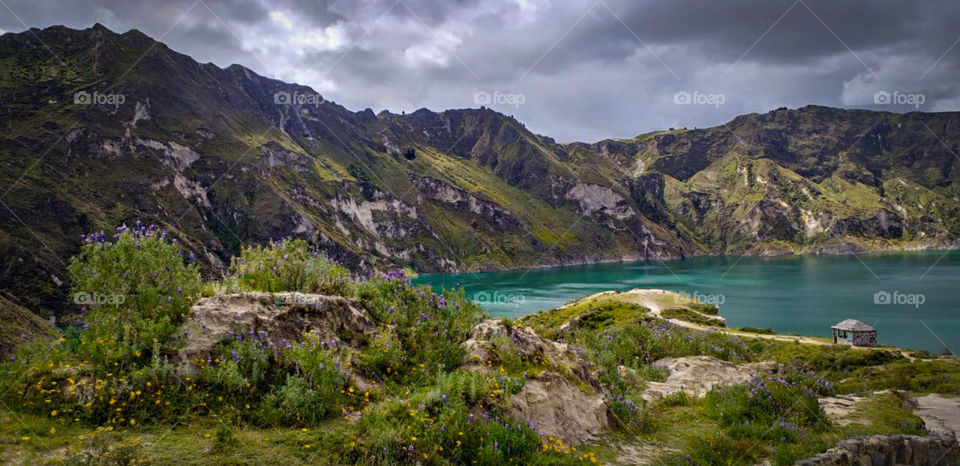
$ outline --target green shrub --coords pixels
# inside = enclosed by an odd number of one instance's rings
[[[350,285],[349,274],[345,269],[310,248],[303,239],[285,239],[264,245],[243,247],[240,257],[233,258],[228,275],[224,282],[228,289],[243,291],[287,292],[294,291],[309,293],[336,294],[348,294]]]
[[[697,312],[695,312],[685,308],[670,308],[661,311],[661,317],[669,319],[677,319],[688,322],[694,323],[699,325],[715,327],[726,327],[725,321],[719,319],[711,318]]]
[[[789,450],[790,445],[805,445],[829,428],[829,422],[819,405],[818,398],[835,394],[833,383],[819,378],[811,372],[786,372],[754,378],[746,384],[717,388],[707,393],[705,400],[709,416],[723,427],[727,436],[734,439],[750,441],[755,445],[761,442],[771,443]],[[753,454],[752,448],[744,454]]]
[[[692,310],[703,314],[712,315],[719,315],[719,309],[716,305],[710,304],[696,303],[688,304],[688,308]]]
[[[486,316],[479,306],[468,301],[462,289],[444,291],[438,294],[426,286],[413,286],[402,274],[393,273],[374,277],[357,285],[356,290],[357,296],[363,306],[368,309],[376,320],[392,329],[389,339],[382,342],[385,346],[366,355],[365,360],[378,361],[377,353],[388,349],[392,357],[398,358],[389,373],[382,372],[384,365],[381,361],[368,368],[373,376],[390,379],[400,383],[413,383],[428,382],[439,373],[451,370],[462,363],[466,355],[462,345],[470,329]]]
[[[111,239],[101,232],[87,236],[79,254],[72,259],[68,269],[74,292],[74,299],[84,305],[86,331],[79,334],[76,343],[80,354],[94,362],[96,367],[107,367],[108,363],[126,364],[135,360],[150,360],[154,342],[159,342],[162,349],[168,350],[174,342],[171,337],[192,303],[198,297],[201,286],[200,277],[192,256],[185,261],[175,239],[169,241],[165,231],[154,226],[144,226],[138,221],[134,228],[120,227]]]

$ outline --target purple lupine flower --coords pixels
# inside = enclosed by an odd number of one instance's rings
[[[231,355],[234,361],[239,361],[240,357],[238,353],[234,350],[231,350]]]

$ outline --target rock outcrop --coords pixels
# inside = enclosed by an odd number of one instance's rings
[[[936,394],[929,394],[912,400],[916,414],[923,419],[927,430],[942,435],[956,435],[960,430],[960,400],[953,397],[946,397]]]
[[[291,343],[300,340],[305,332],[317,332],[323,339],[339,341],[345,338],[350,339],[375,332],[375,324],[368,312],[353,301],[342,297],[291,292],[287,293],[275,293],[251,292],[215,296],[201,299],[193,305],[182,330],[186,341],[178,356],[182,362],[208,357],[218,343],[238,336],[253,335],[276,344],[286,341]]]
[[[534,331],[527,327],[506,326],[501,319],[491,319],[480,323],[473,328],[468,335],[468,339],[464,344],[467,354],[466,364],[471,365],[494,359],[494,340],[497,336],[501,335],[511,340],[520,356],[530,360],[538,361],[564,372],[568,371],[581,380],[592,385],[595,381],[592,364],[581,358],[569,348],[568,344],[555,342],[541,337]]]
[[[529,421],[542,435],[557,438],[570,445],[574,445],[594,440],[606,429],[612,425],[606,403],[597,384],[593,365],[573,352],[567,344],[555,342],[541,337],[529,327],[506,326],[503,320],[486,320],[475,326],[470,332],[464,346],[467,352],[466,369],[471,370],[485,370],[483,363],[496,358],[494,340],[501,336],[511,341],[517,354],[526,359],[553,368],[527,378],[522,390],[513,397],[511,415],[519,420]],[[588,392],[583,390],[574,383],[578,380],[598,390]]]
[[[513,397],[511,415],[520,420],[530,420],[542,435],[558,438],[568,445],[575,445],[595,439],[612,425],[608,413],[607,406],[602,397],[584,392],[561,375],[551,372],[544,372],[527,380],[522,391]]]
[[[763,373],[776,369],[776,363],[768,361],[764,362],[738,365],[708,356],[693,356],[677,358],[665,358],[655,361],[653,365],[668,370],[669,376],[665,382],[650,382],[642,397],[648,401],[658,399],[682,390],[693,396],[703,396],[716,386],[742,384]]]
[[[839,442],[836,447],[807,459],[798,461],[794,464],[801,466],[892,466],[896,465],[917,466],[957,466],[960,462],[960,447],[955,436],[937,436],[925,437],[909,435],[877,435],[873,436],[856,437]]]

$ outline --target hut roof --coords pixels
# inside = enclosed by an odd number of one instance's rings
[[[873,327],[861,321],[853,319],[847,319],[833,326],[832,328],[846,331],[865,332],[872,332],[876,330]]]

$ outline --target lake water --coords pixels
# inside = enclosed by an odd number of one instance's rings
[[[676,291],[707,301],[716,301],[731,327],[771,328],[778,332],[830,337],[830,326],[847,318],[858,319],[877,328],[879,343],[940,352],[945,347],[960,351],[960,251],[918,251],[840,256],[790,256],[770,258],[746,257],[704,257],[683,260],[606,264],[488,273],[427,275],[416,278],[415,283],[430,283],[437,289],[461,284],[469,295],[496,316],[516,317],[559,306],[576,298],[606,290],[622,291],[637,288],[658,288]]]

